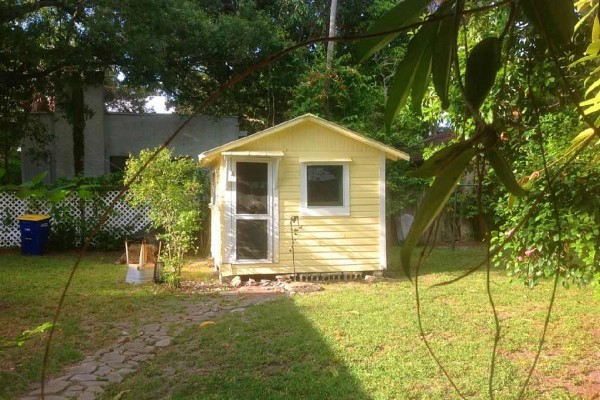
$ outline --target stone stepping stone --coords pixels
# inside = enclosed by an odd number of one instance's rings
[[[71,382],[65,380],[59,379],[55,379],[57,380],[52,380],[46,383],[44,387],[44,395],[51,394],[55,394],[60,392],[69,386]],[[37,395],[41,394],[41,388],[35,390],[30,394]]]
[[[104,355],[103,355],[101,359],[102,362],[107,363],[121,363],[125,361],[126,357],[126,356],[119,354],[112,353],[108,353]]]
[[[128,324],[123,336],[111,347],[98,350],[92,355],[86,356],[81,363],[67,369],[67,374],[62,377],[49,381],[45,386],[45,400],[94,400],[96,396],[104,392],[104,387],[110,383],[119,383],[123,381],[125,376],[136,372],[140,363],[153,358],[158,348],[163,348],[171,345],[173,338],[168,332],[168,328],[174,328],[175,335],[182,331],[183,326],[172,326],[171,323],[186,324],[201,322],[208,320],[228,312],[235,313],[244,312],[247,306],[266,302],[276,298],[271,286],[248,286],[246,290],[253,292],[264,288],[266,292],[271,292],[272,296],[257,296],[251,299],[247,299],[238,296],[237,292],[217,292],[226,296],[235,295],[239,297],[220,298],[218,304],[214,301],[188,305],[181,314],[165,316],[163,323],[152,323],[143,325],[138,336],[131,336],[127,331],[131,332],[131,324]],[[33,391],[21,397],[20,400],[40,400],[41,389],[38,385],[32,387]],[[301,283],[305,287],[309,285],[321,289],[317,284]],[[315,291],[295,287],[293,291]]]
[[[74,375],[69,379],[72,381],[83,382],[96,381],[98,377],[96,375],[90,374],[76,374],[78,375]]]
[[[69,369],[69,372],[73,374],[88,374],[92,373],[97,370],[99,366],[97,363],[93,362],[88,362],[90,363],[86,363],[78,365]]]

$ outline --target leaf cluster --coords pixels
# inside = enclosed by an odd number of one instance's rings
[[[150,208],[148,216],[153,226],[160,232],[158,238],[164,242],[165,246],[161,258],[165,264],[165,271],[168,283],[178,287],[184,253],[194,248],[194,239],[202,227],[202,202],[206,187],[206,178],[195,162],[188,158],[174,158],[172,152],[168,149],[156,150],[141,150],[139,157],[130,156],[127,162],[124,180],[131,183],[126,198],[133,206]],[[158,151],[152,162],[148,160]]]
[[[559,0],[551,8],[536,0],[524,0],[515,5],[507,1],[508,7],[496,10],[496,20],[506,22],[501,33],[491,32],[483,36],[478,32],[474,35],[476,43],[470,49],[466,40],[469,35],[468,23],[475,19],[479,8],[480,15],[491,9],[474,2],[449,0],[437,3],[437,7],[430,8],[429,2],[416,0],[400,3],[372,24],[367,33],[389,33],[362,41],[356,48],[357,59],[362,61],[384,48],[405,31],[402,27],[421,21],[412,33],[405,56],[398,62],[391,86],[391,91],[386,103],[385,124],[389,131],[394,120],[410,98],[413,109],[419,113],[431,79],[442,108],[449,108],[451,75],[452,70],[464,105],[460,110],[472,119],[472,131],[462,133],[462,139],[432,155],[413,175],[418,178],[433,179],[431,186],[425,195],[403,249],[402,260],[405,271],[410,278],[410,257],[422,234],[428,229],[443,209],[462,176],[474,159],[485,159],[494,176],[513,196],[524,197],[527,193],[517,180],[507,155],[500,147],[506,123],[498,118],[499,112],[493,109],[486,115],[484,105],[490,94],[502,96],[504,87],[494,92],[499,71],[506,80],[508,63],[502,62],[513,49],[502,50],[507,41],[524,43],[537,33],[552,51],[570,45],[576,21],[574,8],[570,0]],[[515,39],[515,31],[524,34],[523,26],[531,26],[535,31],[527,30],[525,37]],[[517,53],[512,55],[518,58],[524,55]],[[458,41],[461,34],[466,39]],[[536,44],[537,49],[545,46]]]

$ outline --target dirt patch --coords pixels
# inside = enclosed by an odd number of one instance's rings
[[[582,317],[583,323],[582,321],[582,326],[583,330],[587,331],[594,338],[597,343],[600,342],[600,326],[597,321],[598,316],[594,315],[587,315]]]
[[[597,360],[600,360],[600,348],[592,345],[585,350],[578,354],[576,364],[567,367],[552,375],[544,374],[538,370],[534,374],[538,382],[537,386],[542,390],[547,391],[552,391],[560,388],[567,391],[572,395],[580,397],[587,400],[600,400],[600,365]],[[592,339],[590,343],[600,343],[600,328],[595,322],[597,317],[591,316],[584,316],[581,327],[582,331]],[[562,349],[554,347],[545,350],[541,356],[556,357],[561,357]]]
[[[521,349],[516,351],[511,352],[500,350],[498,354],[503,355],[509,360],[520,363],[532,362],[537,352],[530,350]]]
[[[20,248],[16,247],[0,247],[0,255],[16,255],[20,254]]]
[[[567,376],[563,377],[545,377],[542,382],[541,386],[546,390],[549,390],[557,388],[562,388],[566,390],[571,394],[582,397],[583,399],[590,400],[595,400],[600,399],[600,370],[595,370],[582,373],[578,367],[571,367]]]
[[[583,354],[582,355],[578,364],[561,370],[554,374],[550,375],[540,370],[539,365],[534,372],[533,376],[536,388],[543,392],[549,392],[554,393],[560,389],[569,392],[569,394],[580,397],[587,400],[600,400],[600,367],[589,367],[597,365],[597,360],[600,359],[600,352]],[[527,365],[528,368],[534,360],[536,352],[532,350],[521,349],[516,351],[507,351],[501,349],[498,354],[519,365]],[[553,348],[542,351],[540,362],[543,363],[544,358],[548,358],[561,357],[562,353],[560,349]]]

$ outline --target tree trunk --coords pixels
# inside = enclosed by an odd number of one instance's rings
[[[330,110],[329,100],[330,94],[330,76],[332,67],[334,52],[334,46],[335,42],[331,41],[328,41],[326,57],[326,66],[324,86],[324,109],[325,115],[329,118],[331,113]],[[333,37],[336,33],[337,0],[331,0],[331,5],[330,9],[328,37]]]
[[[84,171],[84,140],[85,118],[85,109],[83,87],[80,80],[73,80],[69,88],[70,93],[69,94],[70,102],[67,106],[70,110],[70,120],[72,127],[73,148],[74,164],[74,169],[75,175],[83,175]]]

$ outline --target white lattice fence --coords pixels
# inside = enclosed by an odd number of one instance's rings
[[[53,222],[60,222],[60,215],[54,215],[51,204],[43,201],[36,201],[19,199],[13,192],[0,192],[0,247],[20,246],[20,238],[19,225],[16,219],[20,215],[32,213],[39,214],[47,214],[53,216]],[[141,231],[148,223],[147,210],[134,208],[119,199],[105,224],[106,228],[125,228],[131,231]],[[90,201],[85,202],[84,215],[86,219],[93,220],[98,216],[100,209],[110,204],[117,195],[118,191],[111,191]],[[62,210],[63,216],[66,212],[72,218],[81,217],[80,200],[76,194],[71,194],[57,207]]]

